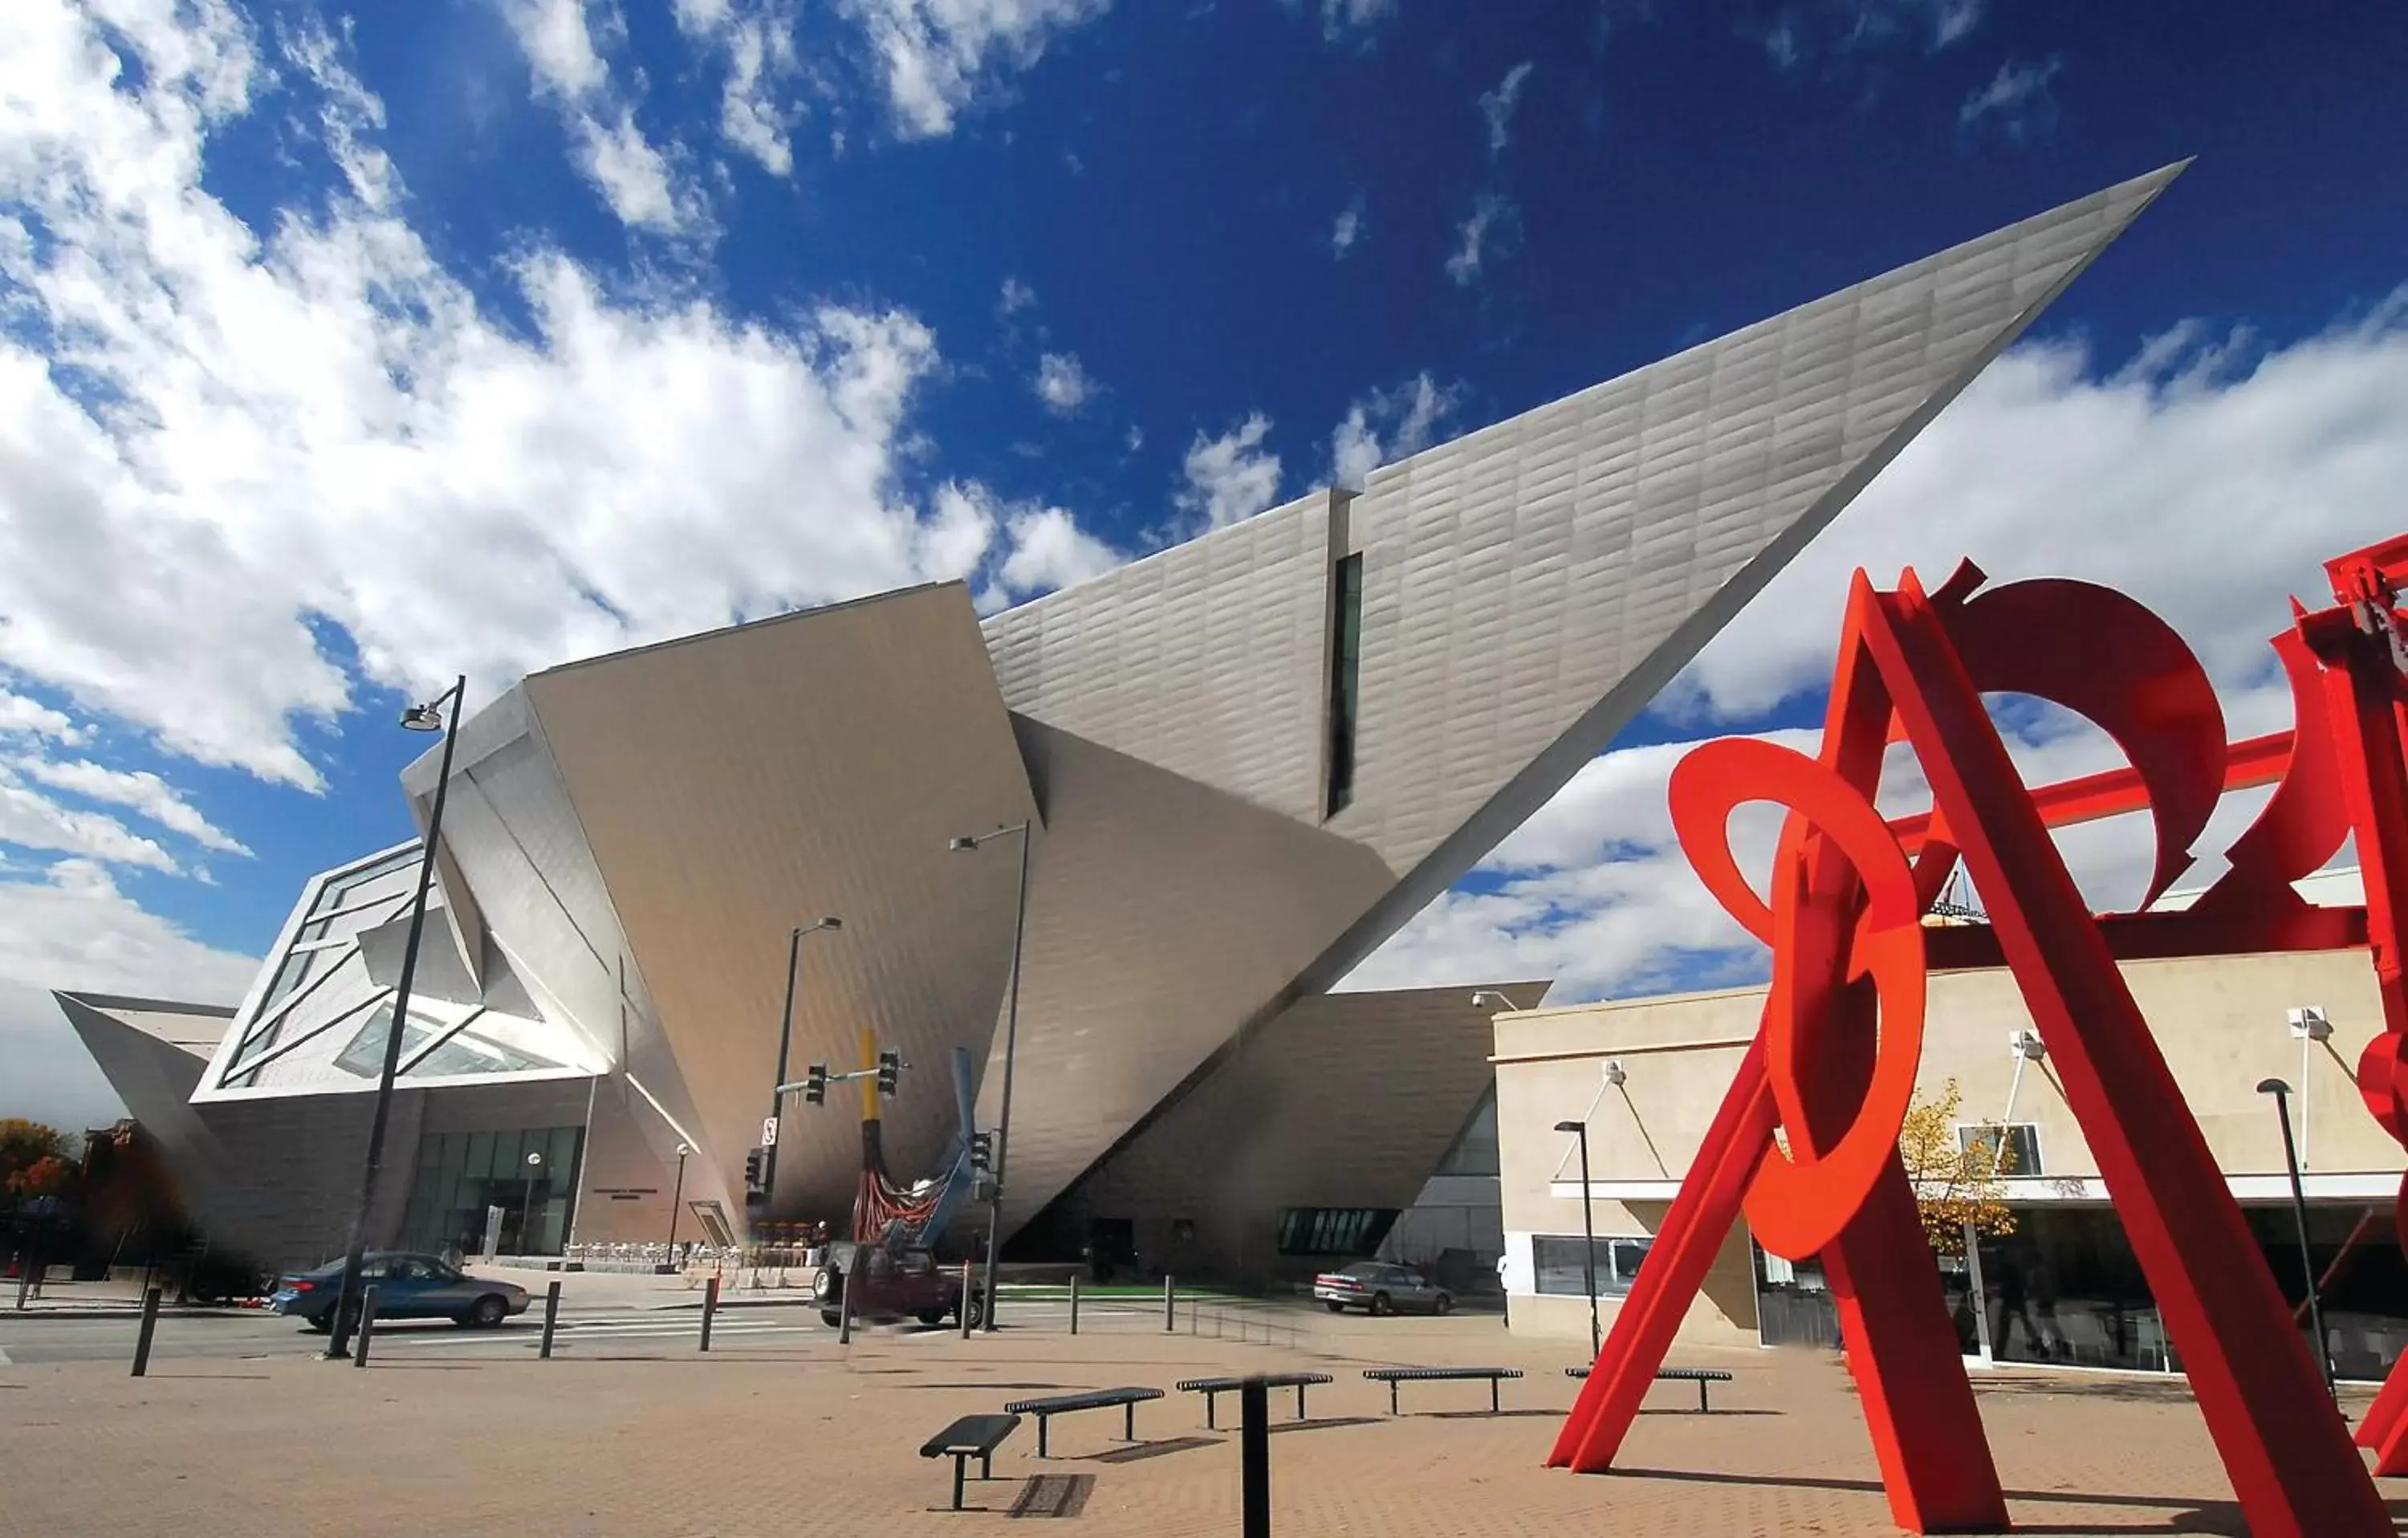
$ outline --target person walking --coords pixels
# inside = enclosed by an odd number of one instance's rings
[[[1497,1260],[1495,1268],[1500,1293],[1501,1321],[1510,1330],[1510,1254],[1500,1254]]]

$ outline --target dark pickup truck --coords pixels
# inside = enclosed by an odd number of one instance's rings
[[[983,1296],[973,1287],[966,1297],[960,1271],[940,1266],[931,1252],[920,1249],[890,1250],[875,1243],[839,1243],[828,1245],[813,1289],[824,1324],[838,1325],[841,1309],[848,1306],[854,1321],[878,1322],[911,1318],[931,1326],[961,1318],[966,1308],[970,1327],[982,1323]]]

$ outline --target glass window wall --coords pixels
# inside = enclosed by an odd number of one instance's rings
[[[496,1131],[428,1133],[422,1137],[402,1243],[406,1249],[472,1256],[482,1253],[489,1207],[503,1209],[499,1253],[517,1255],[556,1255],[564,1249],[572,1215],[582,1129],[567,1127]]]

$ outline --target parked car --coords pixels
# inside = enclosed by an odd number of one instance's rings
[[[1332,1313],[1341,1313],[1349,1308],[1361,1308],[1375,1315],[1405,1311],[1447,1315],[1454,1305],[1453,1296],[1410,1267],[1365,1260],[1314,1277],[1313,1294]]]
[[[470,1276],[434,1255],[381,1252],[364,1257],[360,1284],[378,1287],[377,1319],[447,1317],[465,1327],[491,1328],[528,1309],[529,1293],[510,1283]],[[331,1330],[344,1265],[337,1259],[313,1271],[281,1275],[267,1305],[271,1312],[299,1317],[309,1329],[321,1331]]]
[[[929,1326],[960,1319],[966,1308],[972,1328],[982,1322],[984,1295],[973,1286],[966,1296],[959,1270],[939,1265],[931,1252],[924,1249],[891,1250],[874,1243],[837,1243],[829,1244],[813,1285],[824,1323],[836,1327],[846,1306],[855,1321],[875,1322],[912,1318]]]

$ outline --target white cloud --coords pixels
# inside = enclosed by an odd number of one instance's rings
[[[841,0],[841,7],[864,30],[882,70],[898,137],[908,138],[940,137],[952,132],[962,113],[973,107],[981,92],[994,88],[1004,75],[1033,68],[1054,36],[1104,15],[1111,0]]]
[[[181,870],[172,855],[155,841],[134,832],[112,816],[64,806],[28,784],[11,768],[0,764],[0,843],[156,870],[173,875]]]
[[[1356,41],[1368,43],[1373,34],[1398,14],[1400,0],[1321,0],[1320,11],[1325,39],[1334,44]]]
[[[720,130],[725,139],[778,178],[789,175],[794,167],[790,133],[800,108],[781,99],[780,88],[799,72],[794,38],[799,13],[798,0],[675,0],[674,10],[680,30],[692,43],[725,53],[727,73],[722,87]]]
[[[1262,447],[1271,425],[1268,418],[1257,410],[1223,436],[1209,438],[1198,431],[1183,460],[1185,485],[1176,498],[1181,509],[1202,515],[1206,528],[1221,528],[1264,510],[1276,502],[1282,469],[1278,455]]]
[[[67,715],[32,699],[0,689],[0,736],[18,735],[49,739],[72,746],[84,740],[90,733],[76,725]]]
[[[2185,328],[2188,347],[2144,346],[2154,367],[2100,371],[2078,344],[2024,345],[1991,365],[1684,673],[1660,705],[1721,720],[1744,720],[1824,683],[1850,573],[1861,565],[1885,582],[1912,564],[1936,582],[1965,555],[2000,581],[2057,573],[2117,586],[2161,613],[2185,637],[2229,695],[2273,677],[2265,640],[2286,623],[2289,596],[2316,597],[2322,560],[2395,531],[2400,516],[2386,489],[2408,482],[2408,287],[2372,311],[2261,357],[2244,370],[2200,328]]]
[[[105,1125],[122,1109],[48,993],[52,988],[233,1002],[239,1000],[257,970],[258,959],[202,943],[172,923],[147,912],[118,889],[107,870],[88,860],[70,857],[32,874],[0,869],[0,1115],[25,1114],[70,1128]]]
[[[1361,237],[1364,230],[1367,208],[1366,195],[1358,191],[1334,221],[1329,243],[1333,258],[1342,261]]]
[[[1038,372],[1032,381],[1032,388],[1049,411],[1058,416],[1074,416],[1091,397],[1097,388],[1075,354],[1047,353],[1041,356]]]
[[[1354,401],[1332,436],[1332,485],[1358,491],[1370,472],[1382,465],[1414,453],[1432,443],[1437,426],[1454,411],[1460,395],[1459,387],[1438,388],[1426,370],[1394,389],[1373,392]]]
[[[1533,61],[1524,61],[1512,67],[1498,86],[1480,94],[1477,100],[1478,108],[1486,124],[1488,136],[1488,150],[1493,159],[1510,144],[1510,124],[1527,79],[1534,68]]]
[[[1932,36],[1932,45],[1935,50],[1947,48],[1968,36],[1979,22],[1985,0],[1930,0],[1928,8]]]
[[[1444,264],[1448,277],[1459,286],[1469,286],[1481,276],[1484,261],[1499,250],[1502,234],[1511,229],[1519,213],[1512,202],[1500,194],[1485,192],[1477,197],[1472,212],[1458,228],[1458,246]]]
[[[1992,125],[2010,141],[2021,142],[2053,124],[2057,109],[2051,86],[2063,63],[2060,58],[2053,57],[2040,64],[2024,64],[2012,59],[2003,64],[1988,84],[1967,97],[1958,109],[1958,129],[1968,132]]]
[[[1007,276],[1002,282],[997,309],[998,316],[1007,318],[1034,306],[1038,300],[1033,288],[1011,276]]]
[[[1852,56],[1908,48],[1936,55],[1969,37],[1983,19],[1987,0],[1829,0],[1813,6],[1787,6],[1768,24],[1745,34],[1760,44],[1777,69],[1794,70],[1817,54],[1842,62]]]
[[[939,359],[928,329],[906,313],[824,306],[782,327],[739,320],[683,295],[617,295],[560,252],[531,244],[506,273],[528,316],[523,327],[496,320],[394,210],[346,191],[255,233],[209,194],[201,180],[211,132],[249,107],[265,76],[237,19],[207,5],[118,30],[141,68],[120,72],[93,21],[59,0],[0,4],[0,55],[12,61],[0,105],[0,204],[36,237],[0,233],[0,282],[11,292],[12,325],[0,344],[0,674],[147,731],[173,754],[315,789],[296,724],[342,716],[362,683],[430,695],[465,670],[481,698],[527,671],[577,656],[978,568],[964,522],[900,485],[912,392]],[[164,867],[136,844],[92,852]],[[355,163],[371,153],[362,126],[350,143]]]
[[[2289,726],[2289,705],[2265,640],[2287,625],[2289,597],[2326,602],[2320,562],[2398,530],[2397,486],[2408,481],[2408,288],[2371,312],[2243,365],[2231,345],[2193,325],[2146,345],[2130,364],[2102,373],[2073,345],[2025,345],[1999,360],[1720,636],[1657,702],[1658,717],[1741,730],[1781,703],[1826,687],[1849,576],[1860,566],[1885,586],[1908,565],[1934,585],[1970,555],[1998,582],[2042,575],[2073,576],[2127,591],[2180,630],[2216,683],[2234,740]],[[1663,784],[1689,742],[1615,751],[1599,757],[1487,859],[1477,881],[1439,899],[1358,970],[1346,985],[1368,988],[1509,976],[1557,976],[1557,1001],[1760,979],[1765,955],[1706,896],[1671,838]],[[2057,841],[2087,898],[2100,907],[2130,908],[2143,894],[2153,855],[2146,818],[2128,816],[2062,831]],[[2022,709],[2005,718],[2011,747],[2028,783],[2044,783],[2113,766],[2119,755],[2103,735],[2057,711]],[[2264,791],[2227,798],[2196,847],[2203,858],[2180,883],[2194,887],[2221,870],[2221,851],[2263,805]],[[1882,804],[1894,816],[1928,799],[1910,752],[1894,749]],[[1761,878],[1771,835],[1746,812],[1733,825],[1743,867]],[[1811,752],[1813,733],[1774,734]]]
[[[696,193],[674,186],[668,159],[649,140],[636,122],[633,105],[622,95],[594,38],[597,29],[613,43],[624,40],[624,22],[608,0],[497,0],[528,61],[537,96],[559,107],[579,168],[625,225],[665,235],[694,235],[706,229],[709,218]]]
[[[1011,552],[997,570],[1001,585],[1015,597],[1033,596],[1076,583],[1112,569],[1126,559],[1121,553],[1080,528],[1071,515],[1060,508],[1039,507],[1014,510],[1006,524]]]
[[[55,788],[95,800],[126,806],[162,826],[181,834],[214,851],[248,855],[251,851],[213,824],[155,772],[117,770],[83,759],[61,762],[36,758],[22,758],[13,766],[25,776]]]

